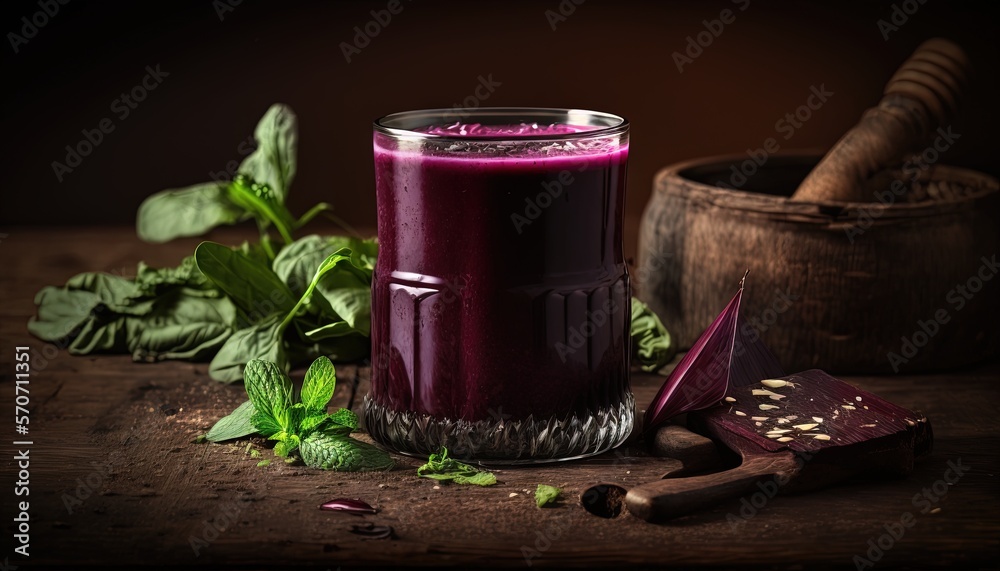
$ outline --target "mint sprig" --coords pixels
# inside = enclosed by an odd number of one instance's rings
[[[276,363],[258,359],[251,360],[247,365],[244,374],[245,386],[249,399],[230,414],[216,423],[206,435],[206,441],[217,442],[241,437],[256,433],[276,442],[273,453],[280,457],[293,458],[297,454],[307,466],[336,471],[365,471],[389,469],[394,465],[387,452],[348,436],[358,427],[357,414],[343,407],[331,414],[326,412],[328,403],[332,399],[336,385],[335,367],[327,357],[318,357],[309,368],[297,400],[292,382]]]
[[[439,454],[430,454],[427,463],[417,469],[418,476],[433,479],[444,482],[453,482],[457,484],[469,485],[490,486],[497,483],[495,475],[491,473],[448,457],[447,448],[443,448]]]

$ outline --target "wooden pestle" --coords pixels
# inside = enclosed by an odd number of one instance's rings
[[[886,169],[900,164],[909,155],[926,145],[938,128],[948,125],[957,112],[972,69],[962,47],[946,39],[934,38],[922,43],[890,79],[879,104],[865,112],[860,121],[837,142],[803,181],[791,198],[795,201],[870,202],[875,200],[867,181]]]

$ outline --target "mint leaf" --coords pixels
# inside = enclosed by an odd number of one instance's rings
[[[391,468],[395,464],[386,452],[374,446],[343,435],[332,434],[321,431],[313,434],[301,442],[299,453],[307,466],[337,471],[364,471],[385,470]]]
[[[348,409],[341,408],[330,415],[331,419],[335,423],[349,428],[353,431],[359,429],[359,420],[357,414]]]
[[[290,453],[299,448],[301,441],[298,435],[291,434],[284,437],[284,438],[278,441],[274,448],[275,455],[282,457],[288,457]]]
[[[559,496],[561,492],[559,488],[552,486],[539,483],[534,494],[537,506],[540,508],[555,502]]]
[[[205,436],[208,441],[217,442],[238,438],[252,434],[258,431],[254,426],[251,419],[255,411],[253,403],[248,400],[235,409],[233,412],[219,420],[209,431]]]
[[[333,396],[336,384],[336,372],[333,363],[325,356],[317,359],[312,363],[305,375],[301,392],[301,402],[309,412],[325,412],[328,403]]]
[[[446,448],[442,448],[442,452],[438,454],[430,454],[427,463],[417,469],[418,476],[445,482],[451,481],[457,484],[487,486],[493,485],[497,483],[495,476],[490,472],[481,470],[475,467],[448,457],[448,452]]]
[[[247,365],[244,375],[246,391],[257,413],[253,415],[253,423],[263,435],[269,432],[274,433],[276,427],[285,431],[289,430],[288,410],[292,405],[292,397],[293,387],[291,381],[275,363],[258,359],[253,359]]]

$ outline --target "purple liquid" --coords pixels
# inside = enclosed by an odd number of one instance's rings
[[[564,144],[554,151],[549,141],[484,149],[473,143],[466,152],[459,140],[445,154],[398,150],[396,140],[377,132],[374,139],[380,249],[373,285],[373,365],[371,399],[385,408],[465,421],[563,417],[620,405],[628,389],[629,281],[620,246],[628,146]],[[492,127],[458,125],[426,129],[428,133],[475,138],[497,134],[510,138],[583,131],[589,127],[519,125]]]

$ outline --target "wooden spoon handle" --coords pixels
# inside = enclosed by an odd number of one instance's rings
[[[926,143],[940,126],[946,125],[957,113],[972,72],[967,56],[958,45],[945,39],[936,38],[924,42],[890,79],[879,105],[866,111],[857,125],[847,132],[832,148],[801,184],[791,199],[798,201],[872,202],[874,197],[865,190],[864,182],[877,173],[902,162],[905,157]]]
[[[791,451],[748,458],[738,467],[727,471],[695,477],[665,479],[638,486],[628,491],[625,501],[628,509],[631,513],[646,521],[663,520],[691,513],[743,495],[760,491],[758,483],[779,478],[792,478],[799,472],[800,465]]]

